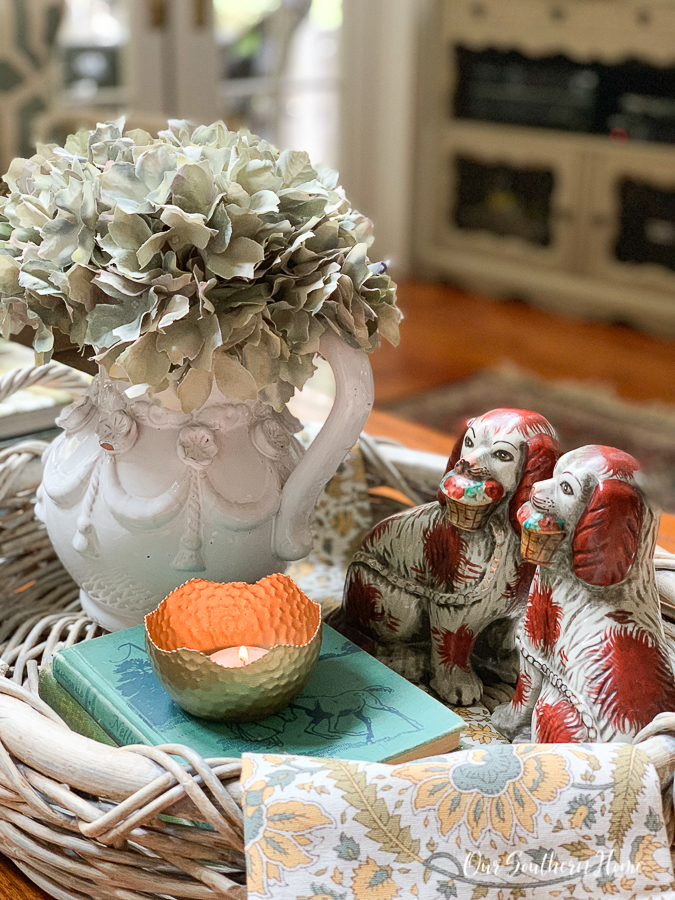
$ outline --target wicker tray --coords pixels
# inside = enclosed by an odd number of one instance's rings
[[[41,478],[41,457],[47,443],[30,439],[0,451],[0,676],[0,759],[0,849],[31,879],[54,897],[132,900],[151,897],[201,898],[246,896],[239,779],[240,760],[203,758],[184,746],[109,748],[72,732],[37,695],[38,666],[50,661],[55,649],[98,636],[103,631],[79,608],[78,589],[56,557],[44,527],[33,515],[35,492]],[[363,445],[371,485],[386,488],[373,492],[372,505],[377,519],[401,508],[402,491],[414,502],[433,493],[435,475],[412,486],[401,472],[378,453],[376,444],[364,436]],[[33,383],[84,391],[88,385],[73,371],[55,364],[34,369],[18,370],[0,378],[0,401]],[[185,820],[206,823],[210,828],[195,827]],[[183,820],[172,822],[159,814]]]
[[[79,608],[78,590],[57,559],[42,524],[33,518],[34,493],[41,477],[40,457],[47,444],[40,441],[27,441],[0,452],[0,675],[0,769],[0,849],[34,882],[55,897],[67,900],[144,900],[167,897],[202,899],[246,897],[239,759],[203,759],[187,746],[110,748],[73,733],[37,695],[38,666],[49,661],[56,648],[92,638],[102,631]],[[404,447],[385,454],[366,436],[362,441],[377,518],[398,508],[401,492],[416,502],[427,499],[437,474],[433,467],[407,467]],[[675,740],[662,734],[675,729],[675,713],[662,715],[640,736],[660,774],[671,842],[674,830],[672,788],[675,765]],[[31,382],[83,388],[76,374],[52,365],[33,370],[23,370],[0,378],[0,400]]]

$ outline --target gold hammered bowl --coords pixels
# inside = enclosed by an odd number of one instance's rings
[[[145,632],[148,654],[157,678],[174,701],[189,713],[207,719],[236,722],[257,721],[278,712],[303,690],[318,659],[321,643],[321,607],[306,596],[291,579],[282,574],[273,574],[252,585],[241,582],[220,584],[198,579],[191,580],[168,595],[153,612],[145,617]],[[261,647],[270,651],[260,659],[238,668],[226,668],[212,661],[208,656],[219,649],[242,645]]]

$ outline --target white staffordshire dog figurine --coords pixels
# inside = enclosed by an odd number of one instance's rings
[[[474,648],[502,661],[515,681],[517,666],[514,639],[515,625],[524,609],[534,567],[520,558],[520,526],[515,516],[536,481],[550,476],[560,450],[551,425],[538,413],[515,409],[496,409],[472,420],[454,449],[436,501],[387,518],[370,531],[349,568],[341,611],[330,623],[413,681],[430,681],[432,689],[449,704],[470,705],[481,699],[483,683],[474,670],[472,659]]]
[[[534,485],[529,503],[519,514],[523,529],[523,554],[532,561],[540,563],[531,586],[526,613],[518,629],[517,640],[521,655],[521,670],[513,701],[494,710],[493,725],[510,739],[526,735],[531,724],[531,739],[539,743],[630,740],[660,712],[675,710],[675,680],[663,629],[653,561],[658,517],[646,502],[636,477],[640,464],[619,449],[588,445],[564,455],[557,464],[552,478]]]

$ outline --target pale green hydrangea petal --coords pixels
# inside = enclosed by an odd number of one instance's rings
[[[176,393],[181,403],[181,407],[184,413],[188,414],[198,409],[205,404],[211,393],[213,381],[213,376],[211,372],[200,369],[190,368],[177,386]]]
[[[21,269],[18,261],[12,257],[0,255],[0,295],[9,298],[15,298],[21,293],[21,287],[19,278]]]
[[[256,399],[258,395],[258,387],[253,377],[237,359],[223,352],[219,352],[213,358],[213,372],[217,386],[224,395],[233,400],[243,400]]]
[[[255,274],[255,265],[264,258],[264,251],[260,244],[246,237],[239,237],[232,240],[224,252],[219,254],[210,253],[204,256],[208,271],[225,280],[230,280],[238,277],[245,278],[253,278]]]

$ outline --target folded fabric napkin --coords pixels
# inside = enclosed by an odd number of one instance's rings
[[[657,772],[641,748],[625,744],[584,745],[492,745],[399,766],[285,755],[245,754],[242,776],[249,897],[309,900],[390,900],[408,898],[494,900],[600,897],[675,900],[675,887]]]

